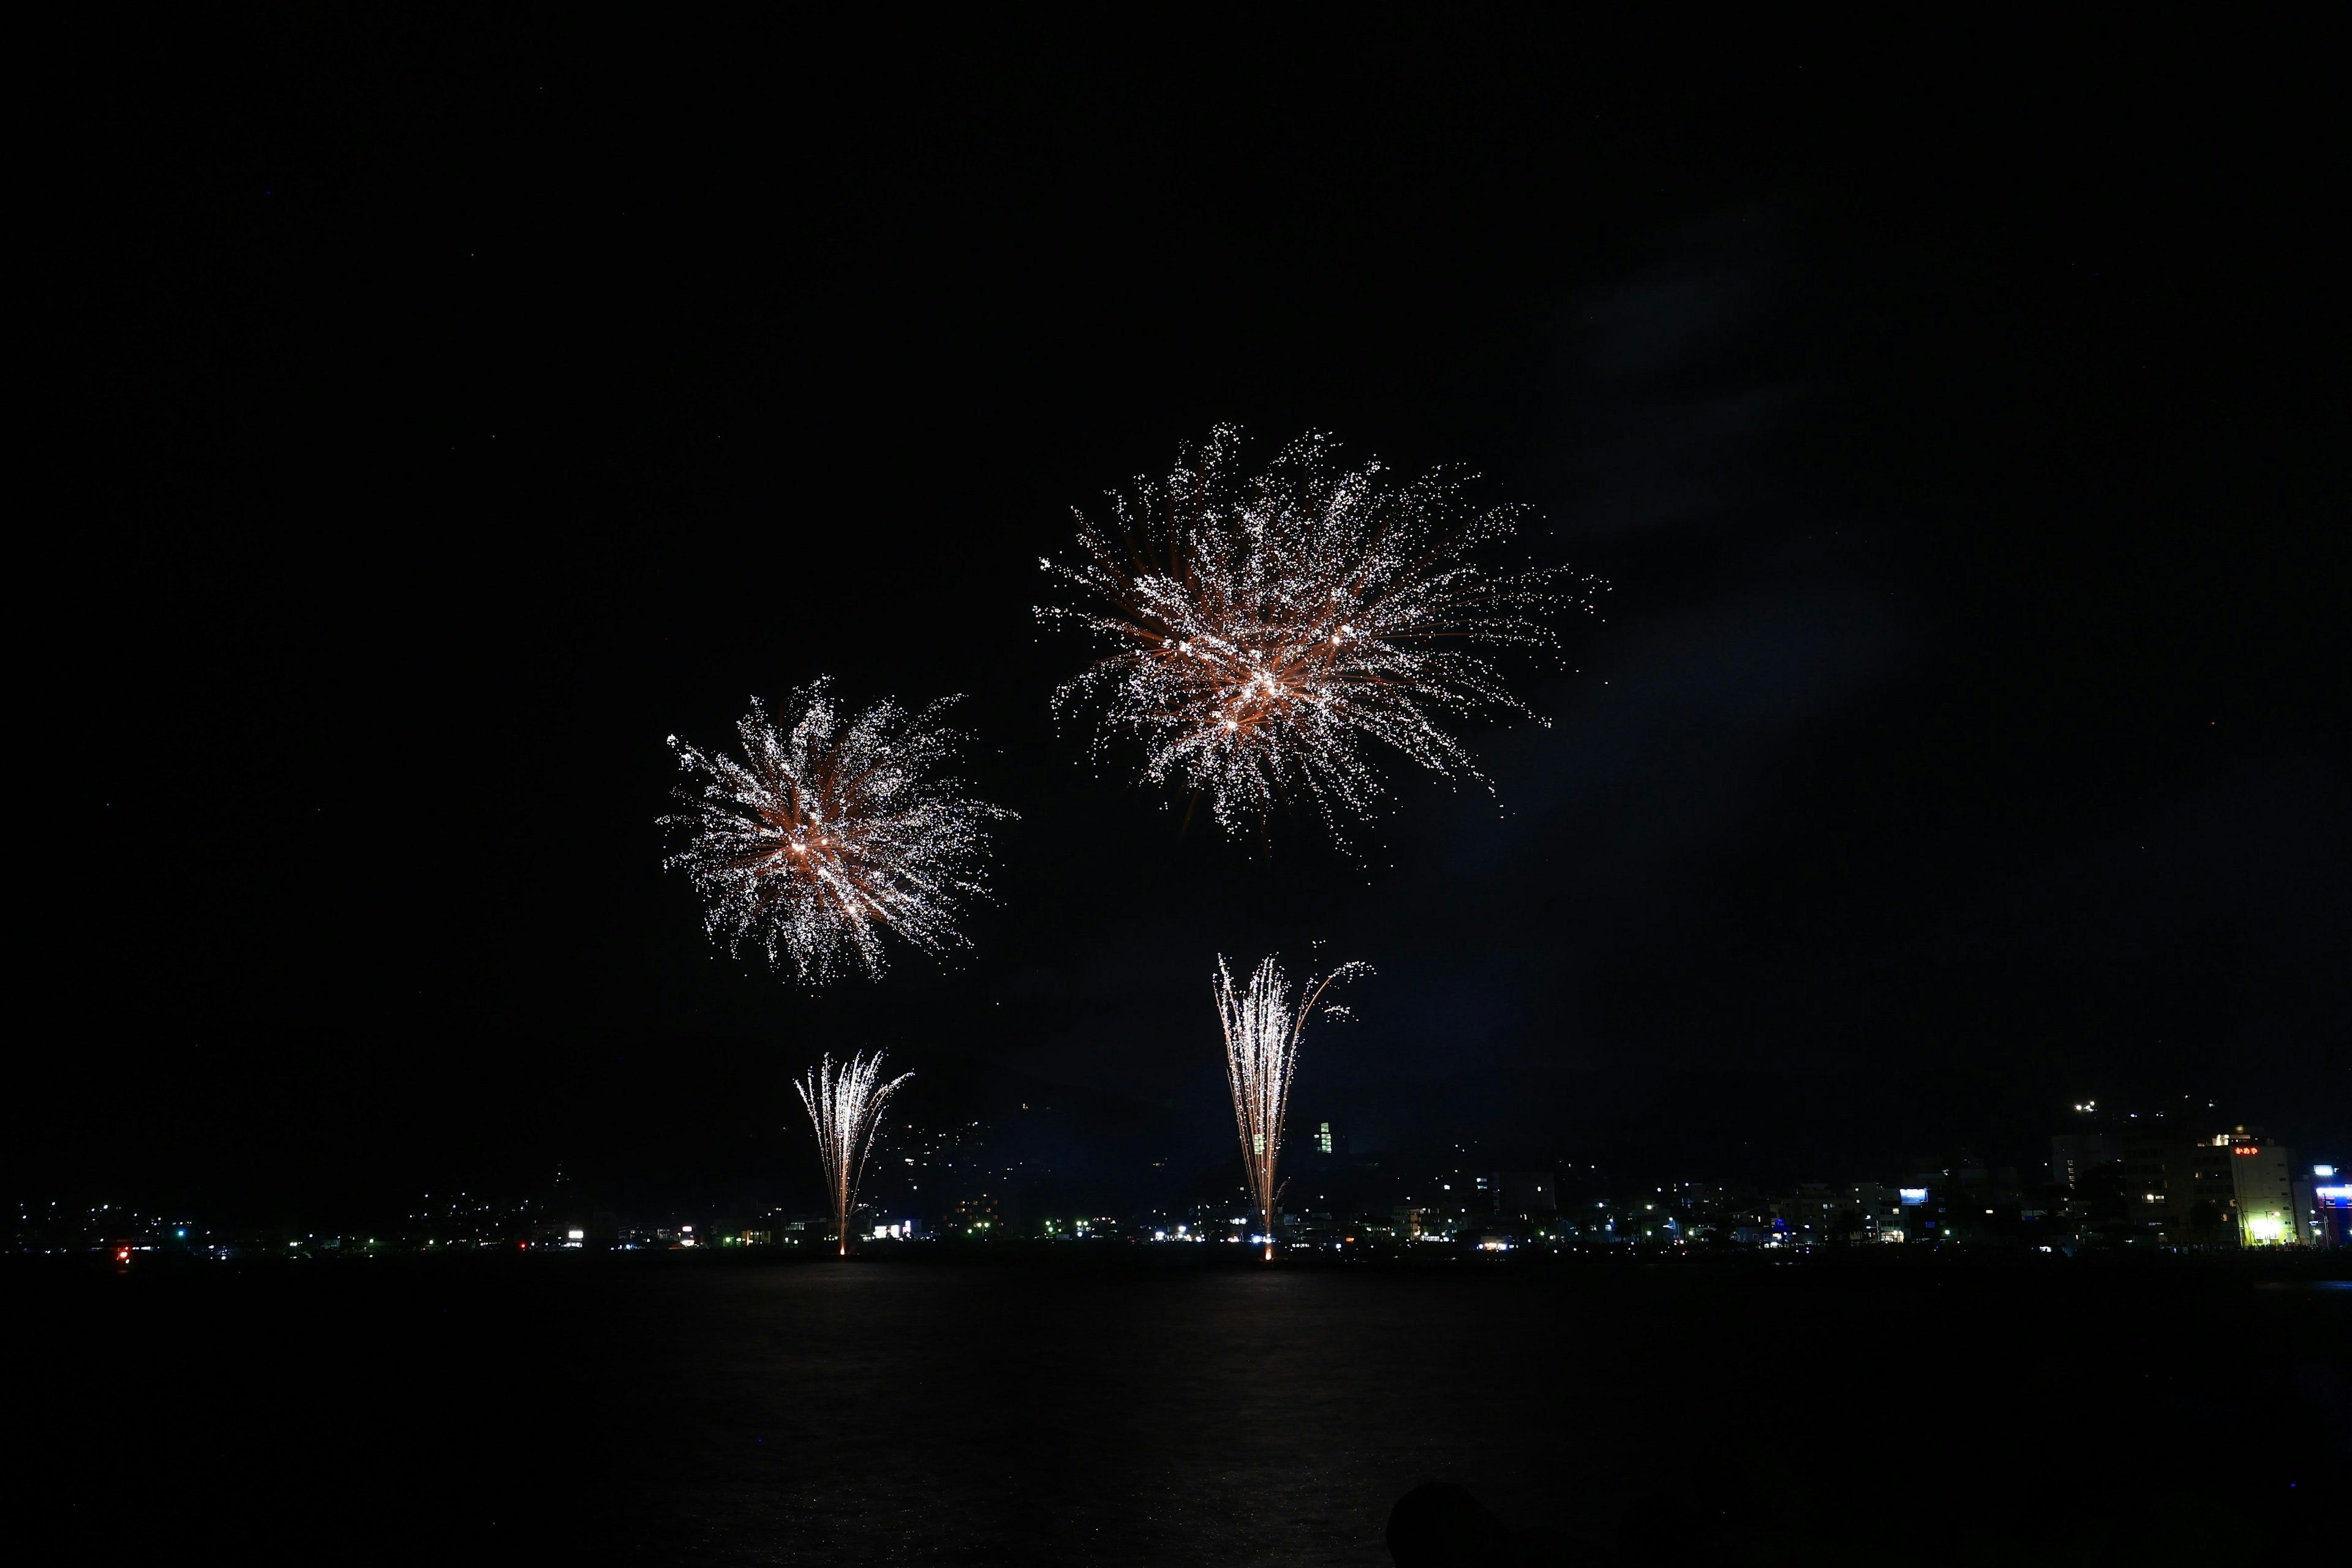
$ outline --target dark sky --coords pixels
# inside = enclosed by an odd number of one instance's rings
[[[728,1180],[782,1157],[787,1079],[821,1049],[866,1045],[1166,1107],[1226,1137],[1208,974],[1216,953],[1369,959],[1356,1021],[1313,1037],[1299,1104],[1391,1148],[1475,1139],[1535,1155],[1859,1176],[1964,1142],[2022,1151],[2074,1099],[2195,1106],[2349,1155],[2343,336],[2342,132],[2296,39],[1909,37],[1244,34],[1194,17],[1178,37],[1080,36],[1019,22],[966,33],[582,35],[568,19],[451,30],[292,26],[92,43],[37,130],[40,376],[39,569],[19,576],[36,846],[23,988],[38,1014],[9,1104],[19,1193],[145,1187],[232,1198],[532,1180],[551,1164]],[[1461,462],[1540,513],[1528,550],[1612,581],[1605,623],[1571,623],[1566,668],[1521,671],[1549,726],[1474,731],[1503,805],[1401,769],[1376,848],[1359,864],[1277,819],[1269,854],[1202,830],[1052,726],[1046,696],[1083,650],[1031,623],[1038,571],[1083,505],[1227,419],[1271,447],[1314,427],[1402,468]],[[709,948],[684,879],[658,870],[672,731],[717,742],[746,704],[829,672],[852,700],[961,693],[978,790],[1017,811],[971,958],[811,994]]]

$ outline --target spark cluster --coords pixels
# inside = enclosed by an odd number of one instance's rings
[[[1264,960],[1239,988],[1221,954],[1213,987],[1224,1035],[1228,1070],[1248,1188],[1262,1218],[1269,1260],[1275,1227],[1277,1159],[1300,1040],[1322,994],[1332,984],[1370,972],[1370,965],[1351,962],[1303,986],[1298,1007],[1291,1008],[1287,983],[1273,956]],[[1345,1016],[1349,1009],[1336,1005],[1324,1009],[1326,1016]]]
[[[845,719],[822,679],[793,694],[790,729],[781,729],[758,699],[738,726],[743,760],[668,739],[695,785],[676,791],[687,811],[661,819],[683,842],[663,864],[688,871],[705,903],[705,930],[740,954],[747,943],[808,984],[829,982],[855,955],[870,976],[883,971],[885,930],[931,955],[967,942],[956,924],[964,900],[982,895],[988,822],[1014,815],[969,797],[960,782],[937,771],[954,757],[958,735],[937,721],[950,698],[911,715],[888,700]]]
[[[1467,492],[1472,476],[1446,469],[1393,483],[1378,462],[1343,467],[1330,440],[1313,434],[1287,445],[1261,474],[1244,471],[1238,429],[1219,426],[1199,448],[1183,450],[1167,479],[1138,479],[1100,525],[1079,513],[1078,559],[1040,565],[1081,602],[1035,609],[1041,619],[1073,623],[1096,637],[1102,657],[1055,692],[1055,710],[1098,708],[1097,756],[1106,735],[1124,732],[1143,742],[1145,779],[1203,795],[1227,831],[1263,825],[1276,804],[1307,798],[1336,831],[1369,817],[1384,791],[1367,749],[1383,745],[1446,777],[1483,777],[1444,722],[1496,708],[1528,714],[1477,647],[1557,647],[1556,619],[1570,606],[1591,610],[1597,581],[1570,584],[1559,569],[1490,574],[1475,557],[1517,531],[1524,508],[1479,506]]]
[[[834,1207],[840,1255],[846,1256],[850,1225],[858,1189],[884,1103],[913,1074],[904,1074],[886,1083],[880,1080],[882,1052],[877,1051],[870,1058],[856,1054],[836,1068],[828,1055],[794,1085],[814,1125],[829,1196]]]

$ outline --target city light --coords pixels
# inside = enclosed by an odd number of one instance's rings
[[[2147,1171],[2137,1210],[2111,1186],[2087,1203],[2064,1184],[2010,1185],[2015,1175],[1955,1161],[1953,1170],[1921,1172],[1929,1185],[1811,1183],[1761,1191],[1690,1181],[1603,1198],[1570,1192],[1553,1208],[1551,1172],[1481,1172],[1462,1145],[1442,1165],[1393,1168],[1377,1188],[1334,1164],[1318,1164],[1258,1206],[1261,1166],[1252,1158],[1244,1212],[1219,1216],[1222,1205],[1204,1201],[1186,1211],[1077,1213],[1019,1219],[995,1212],[998,1197],[966,1197],[923,1218],[885,1219],[851,1192],[852,1239],[882,1243],[1008,1238],[1108,1247],[1222,1242],[1258,1251],[1412,1254],[1425,1247],[1463,1258],[1599,1249],[1653,1256],[1713,1245],[1799,1257],[1856,1245],[2009,1246],[2047,1256],[2120,1246],[2169,1252],[2332,1250],[2347,1247],[2352,1190],[2339,1165],[2301,1163],[2261,1131],[2236,1130],[2216,1141],[2206,1130],[2181,1127],[2163,1144],[2168,1162]],[[379,1248],[449,1254],[583,1247],[591,1232],[583,1224],[552,1225],[535,1201],[492,1203],[460,1193],[455,1204],[427,1196],[416,1226],[450,1221],[453,1235],[268,1237],[119,1214],[119,1205],[88,1205],[88,1229],[70,1247],[125,1267],[148,1250],[226,1261],[278,1251],[299,1260],[376,1256]],[[773,1211],[757,1219],[646,1228],[601,1215],[598,1247],[618,1250],[793,1247],[824,1235],[824,1222]],[[1297,991],[1279,990],[1267,1021],[1290,1047],[1307,1011]],[[2096,1165],[2107,1135],[2053,1134],[2065,1142],[2050,1171],[2086,1152]],[[984,1122],[954,1121],[949,1138],[973,1152],[992,1141]],[[989,1167],[961,1152],[951,1161],[924,1134],[922,1165]],[[1278,1154],[1281,1142],[1244,1125],[1250,1156]],[[1221,1003],[1242,1006],[1247,991],[1223,970]],[[859,1169],[879,1123],[872,1123],[849,1168]],[[1935,1209],[1934,1220],[1903,1214],[1908,1206]],[[1519,1213],[1523,1193],[1540,1194],[1531,1212]],[[2106,1152],[2113,1176],[2129,1170]]]

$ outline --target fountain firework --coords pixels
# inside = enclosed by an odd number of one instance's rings
[[[1304,1030],[1324,991],[1334,983],[1370,972],[1370,964],[1349,963],[1302,987],[1302,1000],[1294,1013],[1289,1005],[1287,983],[1272,956],[1261,962],[1244,986],[1237,987],[1221,954],[1213,988],[1225,1038],[1228,1071],[1249,1189],[1264,1223],[1266,1260],[1273,1258],[1276,1167],[1290,1086]],[[1323,1009],[1327,1016],[1346,1016],[1349,1009],[1336,1005]]]
[[[884,1104],[911,1073],[884,1083],[880,1081],[881,1051],[867,1058],[856,1054],[836,1068],[828,1054],[795,1085],[815,1127],[820,1153],[835,1216],[840,1255],[845,1257],[856,1194]]]
[[[705,929],[738,952],[751,942],[779,969],[787,958],[800,981],[817,984],[832,978],[853,951],[870,976],[885,966],[881,933],[887,928],[929,954],[968,943],[954,923],[962,899],[985,895],[980,871],[987,850],[986,823],[1014,814],[969,798],[959,781],[935,774],[954,755],[958,735],[935,721],[950,698],[910,715],[887,700],[844,722],[822,679],[792,696],[792,728],[782,732],[757,699],[738,726],[744,762],[670,738],[683,769],[700,776],[700,789],[676,792],[689,812],[662,818],[662,826],[684,832],[685,844],[663,864],[687,870],[705,900]]]
[[[1468,494],[1472,476],[1446,469],[1395,484],[1378,462],[1343,468],[1328,438],[1312,434],[1286,446],[1262,474],[1242,472],[1238,430],[1221,426],[1163,481],[1139,479],[1129,493],[1112,495],[1108,527],[1078,516],[1080,560],[1039,564],[1085,601],[1084,608],[1037,606],[1040,618],[1076,624],[1104,647],[1103,657],[1056,691],[1055,707],[1098,706],[1102,731],[1136,734],[1146,744],[1145,778],[1204,794],[1226,830],[1264,823],[1276,802],[1307,796],[1334,830],[1369,817],[1383,788],[1364,753],[1376,742],[1444,776],[1481,777],[1465,749],[1439,721],[1494,708],[1528,712],[1474,645],[1556,648],[1555,619],[1569,606],[1591,610],[1601,584],[1590,577],[1571,585],[1558,569],[1491,574],[1473,558],[1482,546],[1511,537],[1525,509],[1480,507]]]

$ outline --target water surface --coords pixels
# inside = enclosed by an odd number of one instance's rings
[[[1419,1481],[1460,1481],[1511,1525],[1551,1531],[1552,1562],[1918,1562],[2169,1561],[2305,1532],[2341,1477],[2352,1293],[2222,1269],[1717,1268],[1308,1269],[867,1259],[761,1268],[572,1258],[434,1267],[372,1263],[23,1281],[40,1309],[18,1430],[38,1439],[23,1475],[77,1531],[149,1548],[236,1537],[255,1558],[415,1561],[529,1554],[572,1562],[1380,1564],[1389,1507]],[[2210,1490],[2149,1483],[2173,1468],[2181,1432],[2260,1428],[2268,1459]]]

